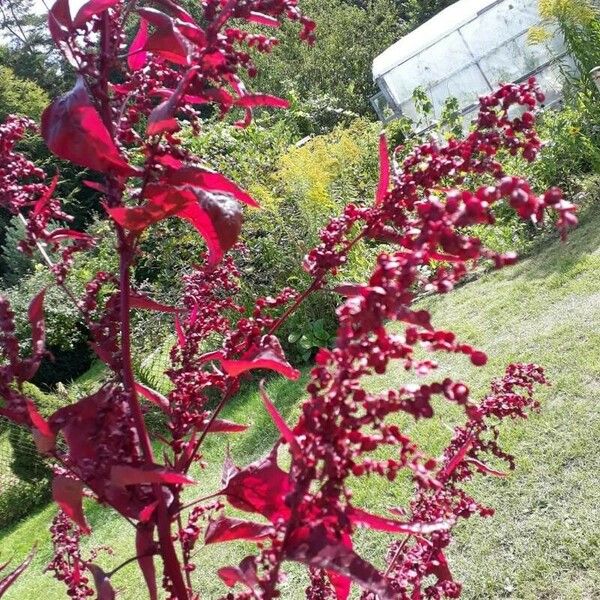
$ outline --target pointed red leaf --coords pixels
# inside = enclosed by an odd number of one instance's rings
[[[130,46],[127,59],[129,68],[133,71],[136,71],[144,67],[147,61],[147,53],[144,49],[148,39],[148,21],[141,17],[140,22],[139,29]]]
[[[254,558],[250,556],[243,559],[240,563],[239,567],[224,567],[218,570],[218,574],[221,579],[227,586],[232,587],[238,583],[244,585],[252,590],[254,590],[258,583],[258,580]]]
[[[441,470],[437,478],[442,481],[448,478],[455,470],[465,457],[470,449],[473,447],[474,439],[471,435],[463,445],[452,458]]]
[[[149,226],[168,217],[178,214],[186,205],[196,200],[191,192],[183,192],[162,186],[157,186],[148,185],[152,195],[146,204],[136,207],[126,207],[106,208],[107,212],[113,220],[126,229],[135,233],[140,233]],[[160,187],[160,194],[155,188]]]
[[[83,493],[83,485],[80,481],[59,475],[55,475],[52,482],[52,492],[53,498],[67,516],[82,529],[83,533],[89,533],[90,529],[85,519],[82,503]]]
[[[57,46],[62,47],[62,43],[67,39],[73,27],[69,4],[69,0],[56,0],[56,1],[48,12],[48,25],[51,36]]]
[[[134,294],[130,295],[130,306],[133,308],[175,314],[179,313],[179,309],[175,307],[166,305],[155,301],[145,296]]]
[[[387,140],[384,132],[380,135],[379,146],[379,179],[375,199],[376,205],[380,205],[386,197],[390,183],[390,161]]]
[[[102,569],[96,565],[92,564],[88,564],[87,566],[93,576],[97,594],[97,600],[115,600],[116,596],[116,592],[112,586],[110,579]]]
[[[336,594],[336,600],[347,600],[350,594],[352,582],[350,578],[336,571],[331,570],[327,570],[326,573],[329,580]]]
[[[247,17],[246,16],[247,21],[271,27],[279,27],[280,23],[277,19],[269,15],[254,11],[251,11]]]
[[[235,245],[238,239],[242,223],[242,213],[240,205],[228,195],[198,191],[198,202],[189,204],[180,211],[178,216],[189,221],[204,239],[209,251],[208,264],[214,266],[220,262],[224,254]]]
[[[249,465],[232,476],[220,493],[225,495],[232,506],[247,512],[259,513],[274,522],[279,517],[288,518],[291,509],[285,504],[285,498],[292,489],[289,479],[289,474],[280,469],[276,462],[276,447],[268,456]]]
[[[44,209],[47,205],[53,194],[56,188],[58,181],[58,174],[53,177],[50,185],[46,190],[42,196],[37,200],[32,213],[34,217],[39,215]]]
[[[234,422],[222,419],[214,419],[211,423],[209,429],[208,427],[208,432],[213,433],[237,433],[245,431],[249,428],[247,425],[235,423]]]
[[[377,594],[380,600],[392,600],[398,596],[390,587],[381,573],[372,565],[359,556],[342,542],[336,538],[333,532],[334,523],[328,528],[322,523],[316,524],[302,524],[287,537],[285,550],[287,558],[317,568],[334,571],[354,581],[365,589]]]
[[[234,463],[230,453],[229,445],[227,445],[226,452],[226,456],[223,464],[221,476],[221,486],[225,488],[233,476],[239,473],[240,469]]]
[[[197,167],[189,166],[170,171],[165,178],[165,183],[176,186],[183,186],[188,185],[212,192],[220,192],[233,196],[236,200],[253,207],[259,207],[258,202],[251,197],[247,192],[223,175],[214,171]]]
[[[464,459],[466,463],[472,464],[476,467],[478,471],[494,476],[499,477],[507,477],[508,475],[507,473],[494,469],[488,466],[482,462],[474,458],[468,458]]]
[[[186,341],[186,337],[179,318],[178,315],[175,315],[174,323],[179,346],[181,347],[185,346]]]
[[[90,0],[82,5],[73,19],[73,26],[76,28],[80,28],[94,16],[99,14],[111,7],[117,4],[120,0]]]
[[[188,62],[188,57],[193,49],[192,45],[179,29],[172,18],[158,10],[151,8],[139,8],[138,13],[154,27],[154,31],[148,38],[143,47],[144,50],[149,51],[174,63],[185,66]]]
[[[430,562],[431,567],[430,572],[435,575],[438,579],[438,581],[453,581],[453,577],[448,565],[447,559],[442,551],[438,551],[435,559]]]
[[[52,231],[48,237],[48,240],[55,242],[62,241],[66,239],[81,240],[87,240],[91,241],[94,239],[89,234],[75,230],[68,229],[64,228],[57,228]]]
[[[158,596],[155,567],[153,555],[156,551],[153,535],[154,527],[149,525],[138,525],[136,532],[136,553],[138,557],[137,561],[147,586],[149,600],[157,600]]]
[[[237,360],[222,359],[221,362],[224,369],[230,376],[237,376],[245,372],[256,369],[267,369],[275,371],[289,379],[295,380],[300,377],[300,372],[292,367],[286,360],[279,341],[274,335],[268,335],[261,338],[260,347],[251,351],[248,355]]]
[[[127,465],[115,465],[111,467],[111,481],[115,486],[124,487],[129,485],[150,484],[154,483],[161,484],[183,485],[195,483],[193,479],[182,473],[162,468],[158,466],[154,466],[150,468],[140,467],[134,467]]]
[[[269,398],[264,387],[264,380],[260,382],[259,387],[260,394],[264,405],[281,435],[288,444],[293,455],[297,458],[301,457],[302,453],[295,436],[275,406]]]
[[[62,96],[55,99],[43,112],[41,122],[41,133],[49,149],[57,156],[81,166],[105,173],[111,173],[127,176],[135,175],[137,171],[131,167],[121,155],[88,94],[83,78],[79,77],[73,89]]]
[[[273,530],[271,525],[269,525],[221,516],[209,523],[205,533],[205,544],[209,544],[237,540],[256,541],[262,539],[270,534]]]
[[[0,599],[15,582],[19,577],[27,568],[31,562],[35,553],[35,547],[20,565],[15,568],[12,572],[0,579]],[[0,571],[4,569],[9,563],[5,563],[0,570]]]
[[[139,521],[142,523],[147,523],[152,517],[159,503],[158,500],[149,504],[142,509],[139,514]]]
[[[245,108],[253,108],[262,106],[275,108],[286,109],[290,107],[289,101],[275,96],[264,94],[245,94],[236,101],[236,105]]]
[[[135,385],[136,391],[158,407],[165,412],[169,412],[169,403],[167,398],[158,392],[136,381]]]
[[[55,447],[56,437],[49,424],[38,411],[35,405],[31,400],[27,400],[27,408],[29,416],[34,427],[33,435],[38,451],[45,453],[49,452]]]
[[[449,521],[438,521],[429,523],[417,522],[404,523],[396,520],[387,518],[369,513],[360,509],[351,507],[345,513],[354,525],[367,527],[374,530],[395,533],[418,535],[425,535],[437,531],[449,530],[450,525]]]

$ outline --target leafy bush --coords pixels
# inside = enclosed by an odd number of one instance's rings
[[[13,70],[5,66],[0,65],[0,121],[2,121],[10,114],[19,114],[31,117],[37,120],[49,102],[49,98],[45,91],[32,81],[19,78],[14,74]]]

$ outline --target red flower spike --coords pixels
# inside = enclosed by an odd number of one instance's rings
[[[295,458],[300,459],[302,455],[302,453],[295,436],[277,409],[268,396],[264,384],[264,380],[262,380],[259,385],[259,389],[262,401],[266,409],[283,438],[289,445],[291,451]]]
[[[109,576],[99,567],[93,564],[89,564],[88,567],[93,576],[97,594],[97,600],[115,600],[116,596],[116,592],[112,586]]]
[[[66,515],[75,523],[79,526],[84,533],[89,534],[90,530],[84,516],[82,503],[83,493],[83,485],[80,481],[59,475],[55,475],[52,482],[52,494],[55,501]]]
[[[79,77],[73,89],[55,100],[45,109],[41,119],[41,133],[49,149],[57,156],[81,166],[104,173],[126,176],[136,175],[137,171],[126,162],[115,145],[99,114],[90,99],[83,78]]]
[[[272,526],[264,524],[221,516],[210,522],[206,530],[204,542],[208,545],[214,543],[236,540],[257,541],[262,539],[272,533]]]
[[[234,377],[251,370],[260,369],[266,369],[276,371],[288,379],[297,380],[300,376],[300,372],[292,367],[286,360],[279,341],[274,335],[268,335],[261,339],[259,347],[251,351],[244,357],[238,360],[221,359],[222,366],[229,375]]]
[[[132,467],[127,465],[114,465],[111,469],[111,482],[118,487],[124,487],[130,485],[150,484],[155,483],[169,485],[183,485],[195,483],[193,479],[182,473],[162,468],[157,465],[147,468]]]
[[[35,553],[35,547],[20,565],[18,566],[12,571],[0,579],[0,599],[2,597],[28,567],[32,560]],[[0,572],[7,567],[8,563],[6,563],[0,567]]]
[[[385,133],[381,133],[379,141],[379,176],[378,185],[375,197],[375,203],[377,207],[382,204],[387,195],[390,183],[390,167],[389,150]]]

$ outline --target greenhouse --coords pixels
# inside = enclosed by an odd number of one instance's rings
[[[461,112],[467,120],[476,107],[478,96],[489,92],[501,83],[522,81],[533,75],[537,77],[546,93],[549,105],[560,100],[563,81],[563,68],[571,66],[561,36],[550,28],[544,43],[531,43],[530,30],[541,24],[537,0],[460,0],[392,45],[373,61],[373,78],[381,91],[371,100],[380,119],[386,122],[403,115],[416,120],[416,109],[413,97],[414,90],[419,87],[428,95],[433,107],[433,119],[438,118],[447,97],[457,97]]]

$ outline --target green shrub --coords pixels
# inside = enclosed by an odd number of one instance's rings
[[[4,121],[7,115],[12,114],[18,114],[28,116],[37,120],[40,116],[42,112],[49,103],[49,98],[46,92],[40,87],[35,82],[17,77],[12,69],[6,66],[0,65],[0,121]]]
[[[33,510],[46,504],[50,499],[50,487],[46,480],[29,482],[20,481],[10,486],[0,494],[0,529],[4,528],[31,514]]]

